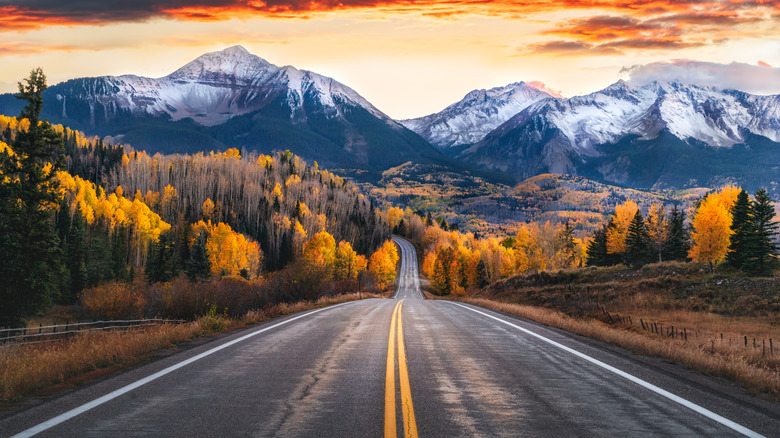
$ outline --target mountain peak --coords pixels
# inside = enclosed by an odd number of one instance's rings
[[[172,73],[168,78],[175,80],[212,80],[227,76],[247,80],[263,75],[268,70],[279,70],[277,68],[265,60],[247,51],[243,46],[235,45],[222,50],[204,54]]]
[[[441,148],[470,144],[478,142],[488,133],[530,105],[540,100],[550,98],[551,94],[536,83],[529,83],[520,81],[503,86],[489,89],[479,89],[469,92],[462,100],[447,107],[443,111],[420,118],[400,121],[403,125],[414,131],[433,144]]]

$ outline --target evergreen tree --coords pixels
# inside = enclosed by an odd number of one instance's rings
[[[117,226],[111,237],[111,260],[113,276],[115,280],[126,282],[128,279],[129,275],[127,267],[127,228],[123,226]]]
[[[208,253],[206,247],[207,238],[206,233],[200,233],[196,238],[190,250],[190,257],[187,263],[185,272],[188,278],[192,281],[201,281],[208,280],[211,274],[211,264],[208,257]]]
[[[587,258],[586,266],[608,266],[607,239],[607,225],[605,225],[595,231],[593,240],[588,245],[586,250]]]
[[[87,285],[87,275],[85,259],[86,258],[85,245],[85,225],[81,212],[77,210],[74,214],[69,232],[67,236],[67,245],[65,254],[65,260],[70,279],[67,291],[61,295],[61,302],[68,304],[72,304],[76,302],[78,295]]]
[[[61,201],[55,178],[56,172],[61,166],[63,143],[62,138],[47,121],[40,121],[40,115],[43,104],[42,92],[46,89],[46,78],[41,68],[32,71],[25,84],[19,83],[19,93],[16,97],[27,102],[20,115],[20,119],[28,119],[29,127],[18,131],[11,145],[14,155],[0,152],[0,171],[6,178],[0,179],[0,261],[0,326],[16,326],[22,324],[25,317],[36,313],[51,303],[57,292],[59,280],[56,273],[62,272],[59,239],[55,231],[54,212]]]
[[[172,280],[175,275],[173,267],[175,258],[174,241],[174,233],[169,231],[160,235],[159,240],[150,246],[148,260],[145,273],[146,280],[150,283],[161,282],[166,282]]]
[[[731,210],[732,222],[731,229],[733,232],[730,238],[730,243],[726,259],[727,264],[736,269],[741,269],[744,263],[746,254],[746,246],[750,238],[755,235],[751,214],[751,202],[747,193],[745,190],[741,190],[734,205]]]
[[[778,223],[774,221],[775,211],[770,199],[767,194],[766,190],[762,188],[756,192],[754,199],[751,205],[753,235],[747,238],[745,256],[743,265],[746,271],[753,275],[767,275],[771,274],[776,264],[775,258],[778,252],[778,246],[775,239],[777,235]]]
[[[489,284],[486,266],[484,260],[480,259],[477,265],[477,287],[481,289],[485,287]]]
[[[667,246],[665,259],[679,261],[687,261],[691,244],[689,231],[686,229],[685,222],[686,215],[684,211],[679,210],[676,205],[670,213],[669,226],[669,240]]]
[[[558,237],[560,238],[563,257],[563,262],[564,266],[570,266],[574,263],[575,257],[575,248],[574,235],[573,237],[574,230],[571,226],[568,220],[563,223],[563,227]]]
[[[649,248],[649,238],[641,211],[637,210],[629,226],[626,238],[626,249],[625,260],[626,264],[637,268],[647,263],[651,255]]]

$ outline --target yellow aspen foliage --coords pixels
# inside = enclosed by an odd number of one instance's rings
[[[121,184],[119,187],[118,185],[115,191],[116,196],[121,197],[123,197],[124,193],[124,191],[122,187],[121,188]]]
[[[215,209],[215,205],[213,201],[208,197],[203,203],[201,209],[202,217],[207,220],[214,219]]]
[[[317,229],[323,232],[326,230],[327,222],[327,216],[324,214],[318,214],[317,217],[317,224],[316,229]]]
[[[293,227],[293,251],[296,255],[301,253],[304,243],[306,240],[308,235],[302,224],[296,219],[295,219]]]
[[[707,263],[713,268],[718,263],[724,259],[727,253],[731,234],[731,217],[730,210],[737,198],[732,196],[733,192],[732,188],[728,187],[719,192],[708,196],[699,204],[692,221],[693,232],[691,234],[692,245],[688,255],[694,262]]]
[[[286,181],[285,184],[286,187],[289,187],[293,185],[297,184],[301,182],[301,178],[297,175],[295,174],[289,176]]]
[[[101,220],[112,230],[119,226],[128,226],[132,234],[131,250],[136,253],[136,263],[145,256],[149,243],[158,239],[160,234],[168,230],[171,226],[149,208],[141,199],[140,192],[136,192],[136,198],[132,201],[123,197],[121,188],[107,197],[104,191],[93,183],[76,176],[72,176],[66,172],[61,171],[56,174],[63,195],[70,205],[70,214],[74,214],[77,208],[84,217],[87,223],[91,225]]]
[[[616,205],[615,212],[612,218],[612,222],[614,226],[609,228],[607,232],[607,251],[611,254],[624,254],[626,251],[626,238],[628,233],[628,229],[632,220],[639,208],[637,204],[631,200],[627,200],[622,204]]]
[[[123,153],[122,160],[122,167],[126,169],[130,162],[130,159],[128,155],[124,154]]]
[[[277,183],[274,188],[272,192],[274,196],[280,200],[280,202],[284,199],[283,196],[281,186]]]
[[[333,265],[335,260],[336,244],[335,240],[332,235],[325,231],[321,231],[313,236],[303,246],[302,254],[305,261],[310,264],[330,269]]]
[[[427,253],[423,260],[422,266],[422,270],[429,279],[433,277],[436,260],[436,250]]]
[[[266,155],[262,154],[260,155],[259,155],[255,162],[262,167],[268,167],[272,165],[274,161],[273,157]]]
[[[403,219],[404,213],[402,209],[397,207],[390,207],[386,214],[386,219],[391,229],[395,227],[400,223],[401,219]]]
[[[349,242],[344,241],[340,241],[335,251],[334,276],[337,279],[356,279],[360,273],[366,269],[366,261],[365,257],[359,255],[354,251]]]
[[[481,260],[481,253],[478,249],[471,252],[467,261],[466,262],[466,270],[465,268],[466,282],[469,287],[475,289],[479,287],[479,263]]]
[[[384,289],[396,279],[396,265],[399,259],[398,253],[395,244],[388,240],[376,251],[370,257],[368,267],[369,271],[375,274],[380,288]]]
[[[311,213],[308,207],[304,202],[300,202],[299,205],[300,216],[301,218],[305,218]]]
[[[222,156],[227,159],[232,158],[236,159],[240,159],[241,155],[239,150],[235,148],[230,148],[223,153]]]
[[[246,274],[249,278],[253,278],[258,272],[262,258],[262,252],[257,242],[250,241],[242,234],[236,233],[228,224],[220,223],[213,225],[209,222],[200,221],[192,227],[192,235],[196,237],[202,232],[207,232],[206,248],[211,266],[211,272],[216,275],[229,275],[233,276]]]

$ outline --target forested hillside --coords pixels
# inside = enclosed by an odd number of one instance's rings
[[[357,280],[359,274],[369,269],[374,283],[382,285],[393,279],[387,268],[396,258],[385,244],[390,231],[374,203],[349,182],[288,152],[242,157],[236,148],[220,153],[164,156],[126,150],[64,127],[39,121],[41,89],[45,89],[45,76],[37,69],[28,80],[28,105],[20,118],[0,116],[0,197],[4,275],[12,280],[1,291],[7,306],[0,316],[0,325],[18,325],[24,317],[56,303],[69,304],[83,298],[82,291],[109,282],[139,283],[141,271],[147,283],[166,282],[185,275],[191,282],[233,276],[255,279],[267,272],[277,272],[296,261],[294,272],[316,272],[315,283],[307,283],[294,275],[289,279],[298,294],[301,284],[316,286],[331,280]]]
[[[340,177],[307,163],[288,151],[274,155],[250,155],[242,158],[235,148],[222,153],[183,155],[149,155],[143,152],[132,152],[122,157],[122,165],[115,166],[105,180],[110,191],[120,186],[126,193],[139,193],[147,204],[169,222],[194,222],[201,220],[227,223],[237,231],[246,234],[261,243],[267,269],[272,270],[282,268],[292,260],[295,246],[318,231],[327,231],[338,240],[349,241],[358,252],[367,253],[375,249],[389,237],[388,229],[374,209],[372,201],[360,193],[357,188]]]

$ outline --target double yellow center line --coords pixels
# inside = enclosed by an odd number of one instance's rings
[[[403,338],[402,315],[403,299],[395,305],[392,317],[389,336],[387,358],[386,381],[385,416],[385,438],[397,438],[396,424],[395,379],[395,341],[397,338],[400,382],[404,432],[406,438],[418,438],[407,368]]]

